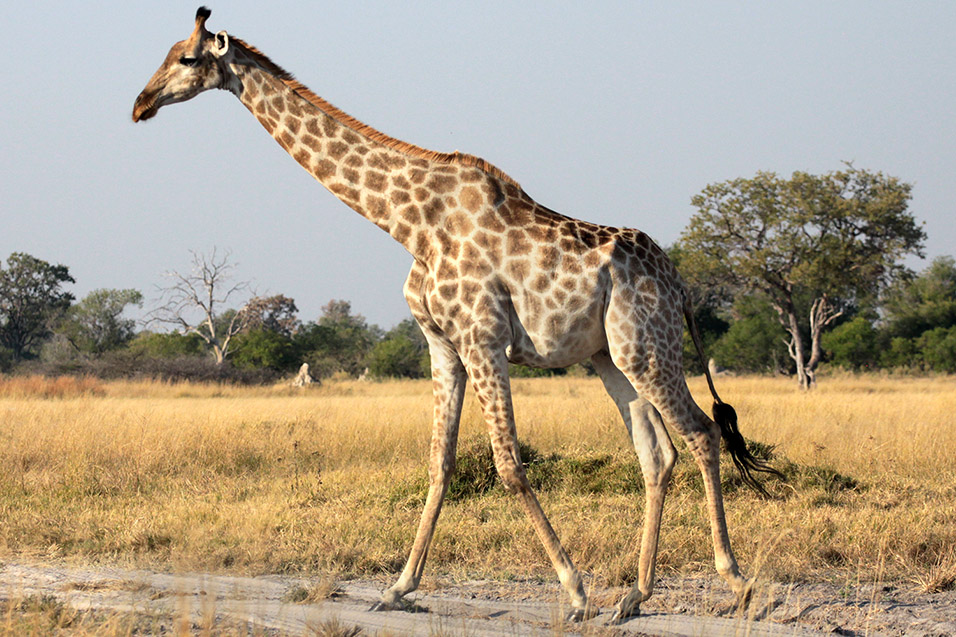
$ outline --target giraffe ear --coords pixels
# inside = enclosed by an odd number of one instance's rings
[[[220,57],[226,54],[229,49],[229,37],[225,30],[218,32],[215,36],[215,44],[213,50],[213,54]]]

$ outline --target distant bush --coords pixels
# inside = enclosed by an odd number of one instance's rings
[[[731,323],[729,328],[715,343],[709,351],[719,365],[736,371],[764,373],[777,371],[777,367],[789,365],[789,357],[784,340],[785,333],[780,325],[764,316],[749,316]]]
[[[916,338],[895,337],[891,339],[888,347],[884,349],[880,356],[880,365],[885,368],[918,368],[922,366],[922,360]]]
[[[533,378],[557,376],[563,376],[567,374],[567,368],[536,368],[523,365],[511,364],[509,367],[509,373],[512,378]]]
[[[310,374],[317,379],[326,379],[330,378],[337,373],[343,374],[347,377],[352,377],[349,373],[341,369],[341,366],[337,358],[319,351],[312,351],[302,354],[302,362],[308,363]]]
[[[424,376],[422,365],[422,354],[420,350],[407,336],[400,334],[379,342],[371,349],[368,359],[368,370],[374,377],[420,378]]]
[[[934,371],[950,373],[956,372],[956,326],[947,328],[939,327],[926,331],[916,340],[924,365]]]
[[[300,364],[295,347],[290,337],[275,331],[260,329],[239,335],[234,338],[234,352],[231,358],[232,363],[237,367],[247,369],[265,368],[277,372],[289,371],[295,369]]]
[[[141,332],[130,342],[128,349],[131,354],[155,358],[176,358],[184,356],[201,356],[206,354],[206,347],[201,337],[195,334]]]
[[[823,334],[821,340],[822,345],[832,363],[848,369],[857,370],[875,367],[880,357],[878,333],[870,321],[858,316],[844,323]]]
[[[12,351],[4,347],[0,346],[0,373],[8,372],[12,368],[14,361]]]
[[[880,356],[879,361],[881,366],[889,368],[908,368],[916,370],[949,373],[956,373],[956,326],[950,327],[938,327],[925,331],[918,337],[913,338],[903,337],[893,337]]]
[[[169,381],[219,382],[251,385],[274,382],[279,375],[271,369],[248,369],[238,368],[228,363],[219,366],[211,356],[181,356],[166,358],[158,358],[132,354],[127,351],[118,351],[94,358],[78,359],[66,362],[29,361],[18,366],[15,371],[19,375],[34,374],[53,377],[60,376],[90,376],[105,380],[118,379],[153,379]]]

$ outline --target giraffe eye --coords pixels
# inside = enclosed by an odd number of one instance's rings
[[[198,62],[198,58],[184,56],[180,58],[179,63],[185,66],[192,67],[196,66]]]

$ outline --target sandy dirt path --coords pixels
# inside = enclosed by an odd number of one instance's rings
[[[584,624],[563,624],[563,594],[557,586],[532,583],[473,582],[446,584],[413,595],[410,611],[370,612],[369,607],[378,599],[384,583],[367,580],[329,582],[317,587],[317,580],[283,576],[249,577],[195,573],[174,574],[106,567],[88,567],[8,561],[0,566],[0,598],[15,599],[33,595],[52,596],[75,609],[137,614],[154,617],[186,618],[194,625],[247,625],[279,635],[320,634],[334,623],[370,635],[544,635],[563,634],[700,636],[749,635],[754,637],[805,636],[826,634],[939,636],[956,635],[956,592],[920,596],[886,587],[840,587],[821,585],[770,588],[757,596],[749,617],[718,616],[720,605],[730,602],[730,595],[715,581],[692,578],[663,580],[655,597],[644,606],[645,614],[616,628],[605,627],[620,589],[593,594],[601,614]],[[324,587],[331,595],[325,599],[305,603],[293,601],[297,594]]]

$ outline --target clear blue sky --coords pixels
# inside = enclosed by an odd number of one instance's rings
[[[693,211],[688,201],[707,184],[767,170],[787,176],[796,169],[820,173],[840,168],[843,160],[915,183],[911,212],[926,223],[928,257],[956,253],[956,36],[956,2],[319,2],[209,1],[211,31],[223,29],[257,46],[321,96],[381,131],[431,149],[481,155],[516,178],[533,198],[561,212],[593,221],[643,229],[665,246],[675,242]],[[276,145],[232,95],[219,91],[164,110],[154,120],[135,126],[130,119],[131,104],[173,43],[189,34],[198,2],[17,3],[7,8],[0,29],[4,58],[0,78],[0,259],[17,250],[70,267],[78,299],[95,288],[137,288],[152,300],[166,270],[187,270],[190,251],[231,250],[240,278],[251,279],[260,292],[295,297],[304,320],[315,319],[328,299],[345,298],[372,322],[388,327],[409,315],[400,291],[411,257],[385,234],[333,198]]]

